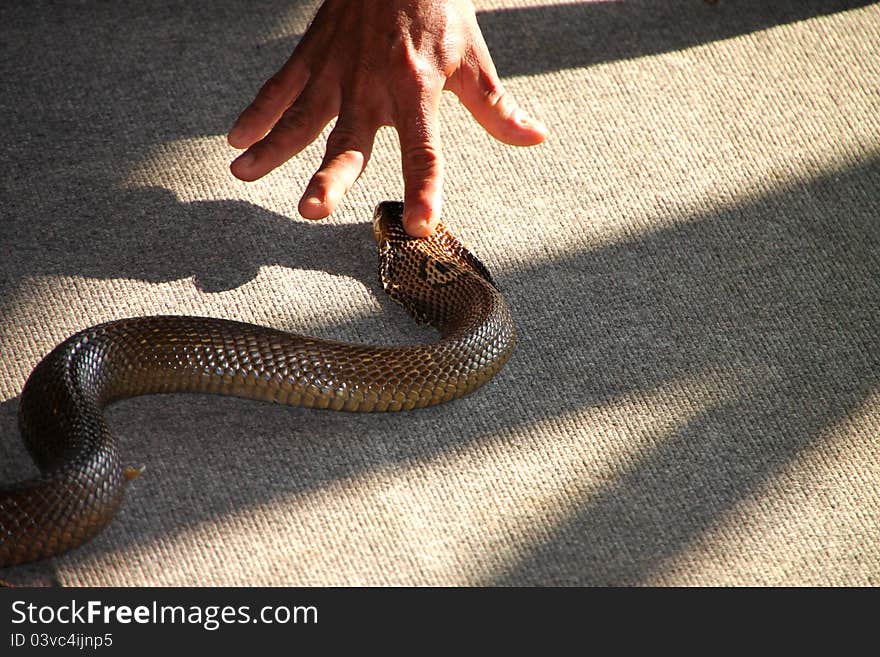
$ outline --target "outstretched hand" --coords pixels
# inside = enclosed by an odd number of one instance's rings
[[[339,117],[327,140],[325,157],[299,202],[299,212],[308,219],[321,219],[332,213],[368,163],[377,128],[394,125],[399,135],[405,188],[403,225],[412,236],[430,236],[440,217],[443,162],[438,125],[440,95],[445,88],[453,92],[491,135],[508,144],[526,146],[543,142],[546,128],[525,115],[501,84],[476,20],[473,3],[468,0],[325,0],[286,64],[267,81],[238,119],[227,137],[230,145],[247,150],[232,163],[231,172],[241,180],[255,181],[307,147],[334,117]]]

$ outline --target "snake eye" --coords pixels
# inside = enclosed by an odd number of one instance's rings
[[[444,275],[449,272],[449,267],[445,263],[439,262],[435,262],[434,265],[436,270],[439,274]]]

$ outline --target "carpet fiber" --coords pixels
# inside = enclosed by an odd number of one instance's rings
[[[506,85],[552,131],[546,145],[519,150],[492,142],[451,95],[443,100],[443,140],[447,162],[444,219],[493,270],[513,309],[521,340],[509,365],[490,385],[456,403],[412,413],[368,416],[306,410],[211,396],[159,396],[120,402],[107,412],[129,463],[146,465],[111,526],[94,541],[53,561],[0,571],[0,577],[21,584],[104,585],[591,585],[880,585],[880,28],[880,5],[846,0],[554,2],[500,0],[478,3],[480,23]],[[376,202],[403,195],[396,134],[381,130],[369,168],[334,217],[317,224],[298,218],[296,204],[323,151],[323,140],[258,183],[232,179],[224,133],[264,79],[285,60],[314,10],[314,1],[211,2],[3,2],[0,14],[2,149],[0,295],[0,481],[17,480],[36,472],[17,436],[18,396],[31,369],[53,345],[79,328],[117,317],[162,313],[222,316],[341,340],[395,343],[433,338],[384,296],[375,279],[375,255],[368,222]]]

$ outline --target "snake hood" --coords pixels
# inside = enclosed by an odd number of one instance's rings
[[[437,305],[438,298],[452,299],[474,287],[485,288],[487,283],[498,292],[498,288],[487,268],[455,237],[440,223],[433,234],[426,238],[415,238],[406,233],[402,223],[403,205],[400,201],[386,201],[379,204],[374,212],[373,234],[378,246],[378,275],[385,291],[395,301],[403,306],[418,321],[430,324],[442,332],[449,330],[448,313],[444,313],[445,304]]]

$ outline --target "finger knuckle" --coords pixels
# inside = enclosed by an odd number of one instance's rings
[[[421,53],[411,48],[401,48],[392,55],[392,65],[394,73],[394,78],[401,87],[423,91],[433,87],[439,75],[438,68],[435,62]]]
[[[279,120],[276,126],[276,130],[280,133],[285,134],[298,133],[308,126],[305,115],[300,109],[291,109],[284,113]]]
[[[337,124],[328,137],[328,149],[336,151],[343,151],[357,149],[361,147],[363,141],[359,131],[350,126]]]
[[[437,172],[442,166],[442,156],[439,149],[431,145],[422,145],[422,146],[411,148],[404,153],[404,157],[407,163],[409,172],[415,174],[427,174]]]
[[[499,80],[495,76],[484,70],[480,70],[477,82],[478,88],[482,96],[487,104],[494,107],[502,103],[506,95],[506,92]]]
[[[267,113],[265,110],[263,105],[257,100],[256,100],[248,106],[241,114],[239,121],[240,123],[251,124],[259,121],[263,121]]]
[[[336,179],[334,175],[326,169],[322,168],[315,173],[312,177],[309,184],[309,191],[322,198],[326,196],[328,188],[334,183]]]
[[[283,100],[286,94],[286,86],[282,78],[280,73],[276,73],[264,83],[258,95],[259,99],[265,102],[274,103]]]

